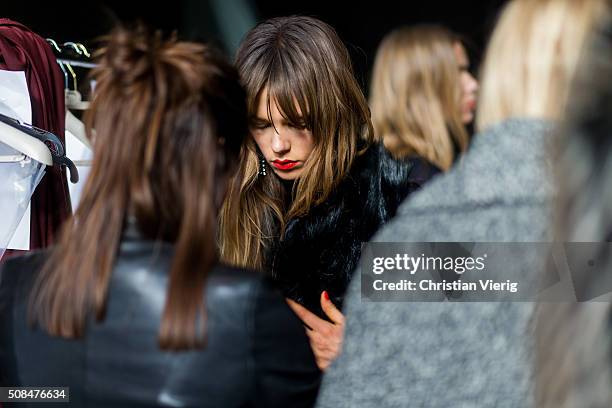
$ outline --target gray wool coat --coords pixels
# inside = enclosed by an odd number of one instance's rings
[[[344,311],[347,319],[343,353],[325,375],[317,407],[518,407],[523,408],[533,406],[533,379],[530,321],[534,308],[534,303],[377,303],[361,302],[359,269],[349,289]],[[549,146],[552,126],[545,122],[527,119],[512,119],[499,124],[476,136],[469,152],[451,171],[434,179],[400,206],[396,217],[376,234],[372,241],[385,242],[451,241],[462,242],[531,242],[551,240],[550,211],[554,190],[550,171]]]

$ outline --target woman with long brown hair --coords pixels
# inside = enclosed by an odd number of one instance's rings
[[[421,157],[443,171],[448,171],[459,155],[467,150],[469,137],[466,126],[473,121],[478,83],[470,73],[467,53],[458,36],[442,26],[430,25],[397,28],[384,38],[377,52],[372,78],[370,100],[374,130],[383,140],[386,148],[397,158],[416,156]]]
[[[87,121],[89,135],[93,136],[94,159],[78,210],[64,228],[58,244],[50,250],[11,260],[4,265],[0,290],[0,384],[14,386],[70,386],[70,401],[79,406],[256,406],[312,406],[320,376],[301,324],[279,295],[254,273],[217,264],[216,241],[217,215],[244,136],[248,131],[245,95],[236,70],[204,45],[149,35],[141,29],[131,32],[120,28],[109,37],[92,75],[98,83]],[[36,328],[27,327],[27,314]]]
[[[237,53],[236,64],[247,93],[251,135],[246,139],[241,152],[239,170],[231,185],[221,216],[220,246],[223,259],[231,264],[268,270],[289,298],[298,303],[290,303],[310,328],[308,332],[320,367],[325,368],[339,351],[343,318],[338,309],[361,253],[361,246],[382,224],[393,216],[400,201],[419,186],[428,176],[431,167],[420,160],[396,162],[375,139],[366,100],[354,76],[348,51],[332,27],[316,18],[294,16],[270,19],[258,25],[247,34]]]

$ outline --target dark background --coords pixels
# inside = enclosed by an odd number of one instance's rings
[[[338,32],[349,48],[358,78],[365,89],[377,46],[386,33],[398,26],[419,23],[440,23],[465,36],[474,68],[478,65],[485,44],[499,11],[505,0],[465,0],[450,2],[446,0],[402,1],[379,0],[373,1],[354,1],[312,0],[303,1],[253,0],[180,0],[153,2],[123,0],[54,2],[2,0],[0,11],[2,17],[7,17],[25,24],[43,37],[53,37],[57,42],[75,41],[91,45],[93,40],[107,32],[118,22],[132,22],[140,20],[152,27],[168,32],[177,31],[181,38],[213,42],[231,57],[244,33],[257,22],[269,17],[296,14],[302,14],[315,16],[331,24]]]

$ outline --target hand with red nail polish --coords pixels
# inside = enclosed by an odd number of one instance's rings
[[[318,366],[324,372],[334,360],[340,355],[342,348],[345,319],[343,315],[335,306],[331,300],[327,291],[322,291],[320,300],[323,311],[331,321],[331,323],[319,317],[294,301],[287,299],[287,302],[296,315],[302,320],[307,327],[306,332],[309,338],[310,344]]]

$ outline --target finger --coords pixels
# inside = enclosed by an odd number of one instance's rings
[[[290,299],[286,299],[286,301],[289,306],[298,317],[312,330],[316,330],[320,328],[323,323],[328,323],[323,320],[298,303]]]
[[[324,372],[328,368],[329,364],[328,362],[322,359],[315,359],[316,361],[317,366],[319,369],[319,370]]]
[[[337,339],[326,337],[318,332],[313,331],[308,334],[310,344],[313,346],[313,350],[319,354],[329,355],[330,358],[334,358],[341,346],[341,342],[338,342]]]
[[[326,364],[318,366],[326,367],[340,355],[342,348],[341,337],[339,342],[335,339],[329,338],[317,331],[311,331],[307,333],[309,340],[310,346],[316,359],[321,362],[326,362]]]
[[[325,371],[327,370],[330,364],[330,360],[321,358],[315,360],[319,369],[324,372]]]
[[[322,308],[324,312],[329,318],[333,323],[343,325],[345,320],[343,315],[336,307],[330,299],[326,290],[321,293],[321,298],[320,300]]]
[[[332,361],[336,358],[338,354],[337,350],[333,350],[328,348],[329,345],[324,343],[319,342],[313,339],[310,339],[310,345],[314,356],[318,366],[323,369],[330,365]]]

